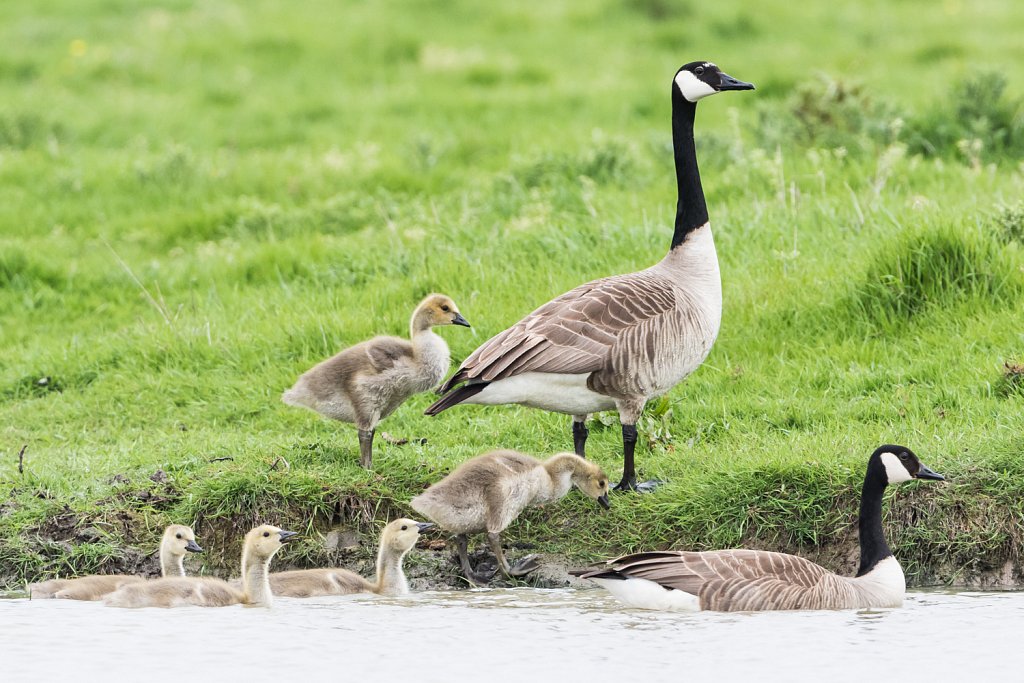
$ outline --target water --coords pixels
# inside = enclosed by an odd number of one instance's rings
[[[98,604],[58,600],[0,600],[0,680],[7,682],[51,680],[118,680],[144,676],[148,680],[302,680],[447,682],[463,680],[528,683],[623,680],[660,681],[732,680],[752,675],[759,680],[860,681],[864,679],[918,681],[1019,679],[1024,668],[1024,649],[1018,647],[1024,622],[1024,593],[910,593],[902,609],[822,612],[714,613],[662,613],[624,609],[603,591],[514,589],[422,593],[399,599],[353,596],[305,600],[279,599],[271,610],[243,607],[119,610]]]

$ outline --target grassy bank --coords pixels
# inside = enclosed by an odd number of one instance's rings
[[[669,481],[655,495],[617,498],[608,514],[575,497],[524,516],[508,539],[581,560],[642,548],[770,547],[815,556],[838,570],[849,567],[859,484],[868,453],[882,441],[907,444],[950,482],[896,491],[890,511],[892,541],[913,580],[960,582],[983,576],[1016,579],[1024,482],[1023,168],[1024,16],[1011,0],[959,5],[909,2],[809,9],[771,0],[749,15],[738,2],[707,6],[649,0],[593,3],[385,3],[172,2],[155,5],[94,0],[0,7],[0,485],[0,582],[9,586],[48,574],[139,567],[169,520],[195,524],[211,572],[234,564],[236,535],[259,519],[310,533],[280,557],[295,566],[338,558],[321,541],[331,527],[356,527],[368,536],[417,492],[471,455],[502,445],[541,455],[570,447],[568,419],[517,408],[456,408],[434,419],[421,415],[431,397],[418,396],[380,426],[392,435],[427,440],[398,447],[379,440],[376,472],[359,470],[354,431],[280,404],[279,394],[299,372],[342,347],[377,333],[403,334],[412,306],[430,290],[451,294],[474,328],[443,330],[456,360],[548,298],[590,278],[642,268],[660,258],[669,242],[674,203],[668,116],[668,81],[681,62],[709,57],[759,90],[709,99],[698,112],[699,156],[722,267],[725,304],[721,337],[704,367],[645,414],[638,460],[642,475]],[[621,467],[617,421],[598,418],[588,451],[613,475]]]

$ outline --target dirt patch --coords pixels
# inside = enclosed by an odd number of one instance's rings
[[[159,572],[156,548],[161,529],[154,526],[154,510],[180,502],[180,495],[169,478],[160,483],[148,477],[137,482],[119,481],[114,493],[86,512],[61,507],[36,528],[19,535],[16,543],[0,549],[0,590],[60,574],[120,573],[156,576]],[[1015,588],[1024,583],[1024,562],[1020,557],[1019,528],[1007,526],[1006,505],[966,490],[960,495],[939,496],[932,492],[908,491],[886,516],[890,542],[912,585],[944,585],[977,588]],[[192,524],[206,552],[188,559],[188,572],[227,578],[237,576],[242,536],[271,515],[287,528],[306,531],[300,541],[288,545],[275,561],[274,570],[343,566],[370,578],[374,573],[380,520],[395,518],[404,512],[391,500],[340,492],[330,505],[313,509],[289,500],[270,500],[265,508],[228,516],[206,517],[200,513]],[[859,559],[856,524],[851,515],[850,524],[812,544],[789,537],[785,523],[758,529],[752,524],[738,546],[797,554],[845,576],[855,574]],[[414,591],[467,588],[451,541],[436,530],[428,533],[406,560],[406,571]],[[594,549],[568,547],[565,554],[542,554],[539,569],[520,582],[510,583],[496,576],[493,586],[526,585],[547,588],[590,585],[570,577],[568,570],[587,567]],[[471,562],[486,574],[497,568],[484,540],[479,536],[472,539]],[[509,541],[505,553],[512,564],[535,552],[533,545]],[[985,491],[988,482],[979,479],[967,488]],[[851,499],[836,502],[845,510],[856,508]],[[975,540],[983,537],[995,540],[981,549]]]

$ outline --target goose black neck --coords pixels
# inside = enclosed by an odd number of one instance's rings
[[[865,575],[882,560],[892,555],[892,552],[887,544],[882,527],[882,499],[888,481],[883,471],[869,467],[863,486],[860,506],[859,525],[860,561],[857,576]]]
[[[694,125],[696,104],[685,99],[677,87],[672,87],[672,123],[674,155],[678,190],[677,209],[673,239],[670,247],[674,248],[681,244],[692,231],[707,223],[708,215],[697,163],[694,139]]]

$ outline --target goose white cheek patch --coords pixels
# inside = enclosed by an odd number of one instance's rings
[[[887,479],[890,484],[905,482],[912,479],[911,475],[901,463],[896,455],[889,452],[881,453],[881,459],[886,471]]]
[[[685,99],[691,102],[695,102],[707,96],[715,94],[719,92],[698,78],[691,72],[687,70],[682,70],[677,75],[675,81]]]

